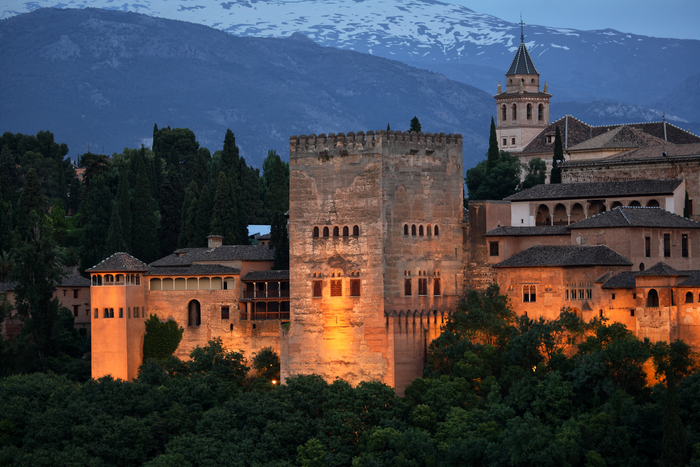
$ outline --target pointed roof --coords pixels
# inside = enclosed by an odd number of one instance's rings
[[[605,245],[588,246],[568,245],[537,245],[517,254],[506,260],[492,266],[493,267],[555,267],[616,266],[630,266],[633,264],[624,257]]]
[[[684,180],[678,179],[666,179],[662,180],[635,180],[600,182],[589,182],[558,184],[542,184],[516,193],[504,199],[510,201],[526,201],[559,199],[594,198],[629,196],[673,194]]]
[[[570,230],[596,228],[637,227],[700,229],[700,223],[668,211],[659,207],[644,207],[620,206],[567,226]]]
[[[687,271],[679,271],[675,269],[663,262],[659,262],[650,268],[642,272],[638,272],[635,276],[647,276],[651,277],[666,276],[690,276],[690,273]]]
[[[144,272],[148,270],[148,266],[141,261],[127,253],[123,252],[118,252],[113,254],[96,265],[86,270],[86,272],[111,272],[134,271]]]
[[[524,42],[521,42],[511,65],[505,76],[514,75],[529,74],[540,75],[536,69]]]

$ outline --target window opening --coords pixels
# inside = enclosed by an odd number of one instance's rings
[[[425,278],[419,278],[418,283],[419,288],[418,293],[419,295],[423,296],[427,295],[427,279]]]
[[[221,319],[229,319],[230,313],[229,307],[227,306],[222,306],[221,309]]]
[[[314,238],[318,238],[319,236],[319,229],[318,227],[314,227],[313,232],[313,236]]]
[[[499,256],[499,242],[497,241],[492,241],[494,242],[489,242],[489,246],[490,256]]]
[[[411,280],[410,279],[406,279],[404,283],[404,292],[405,296],[411,296],[412,294]]]
[[[658,292],[654,289],[650,289],[647,295],[647,299],[646,306],[649,307],[658,307],[659,305],[659,301]]]
[[[321,297],[322,295],[322,282],[320,281],[315,281],[313,285],[313,296],[316,297]]]
[[[342,296],[342,280],[331,280],[331,297],[338,297]]]
[[[333,235],[334,237],[338,237],[339,235],[339,227],[335,226],[333,230]]]
[[[688,235],[686,234],[682,234],[682,257],[686,257],[685,258],[689,257],[688,244]]]
[[[441,294],[440,279],[434,279],[434,296],[440,296]]]
[[[188,306],[188,326],[201,326],[201,312],[200,303],[196,300],[192,300]]]
[[[329,237],[329,231],[328,227],[324,227],[323,230],[323,237]]]
[[[416,234],[416,227],[417,226],[413,225],[411,227],[411,233],[414,237]]]
[[[360,296],[360,280],[355,279],[350,281],[351,290],[350,293],[351,296]]]
[[[353,225],[353,236],[359,236],[359,226],[355,225],[354,227]]]
[[[663,234],[664,253],[664,257],[670,257],[671,255],[670,233],[668,233]]]
[[[349,228],[346,226],[344,226],[343,229],[343,236],[345,237],[349,236]]]
[[[651,238],[647,236],[646,238],[645,236],[645,257],[651,257]]]

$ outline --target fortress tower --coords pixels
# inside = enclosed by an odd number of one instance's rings
[[[506,91],[501,93],[501,83],[498,84],[498,93],[494,96],[497,103],[497,122],[496,129],[500,149],[515,153],[521,152],[523,148],[549,124],[549,100],[551,95],[547,93],[547,86],[545,81],[544,92],[540,92],[539,81],[539,74],[536,69],[524,42],[524,36],[521,22],[521,42],[510,67],[506,74]]]
[[[456,306],[462,282],[462,220],[463,214],[462,135],[410,133],[379,131],[329,135],[292,136],[290,142],[290,212],[289,216],[291,313],[290,330],[282,332],[282,378],[298,374],[318,373],[330,381],[339,376],[354,385],[362,381],[380,381],[395,387],[399,395],[414,378],[421,376],[428,344],[439,334],[440,326]]]

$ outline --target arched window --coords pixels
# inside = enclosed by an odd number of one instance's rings
[[[404,235],[409,235],[409,229],[407,224],[405,224],[404,227]]]
[[[417,226],[413,225],[411,227],[411,233],[414,237],[416,234],[416,227]]]
[[[685,303],[693,303],[693,296],[692,292],[687,292],[686,295]]]
[[[422,225],[420,225],[419,228],[419,236],[423,236],[424,234],[424,229]]]
[[[652,199],[647,202],[647,207],[660,207],[660,205],[658,201],[654,199]]]
[[[432,229],[431,225],[428,225],[426,228],[426,234],[427,236],[431,236],[432,234]]]
[[[136,285],[141,285],[140,274],[137,274],[135,278],[136,282]]]
[[[649,307],[658,307],[659,305],[659,301],[658,292],[654,289],[650,289],[647,295],[647,299],[646,306]]]
[[[337,227],[334,227],[333,232],[333,236],[335,237],[339,236],[339,227],[335,226]]]
[[[188,326],[201,326],[201,314],[200,303],[196,300],[192,300],[188,306]]]
[[[404,286],[404,290],[405,296],[410,296],[412,295],[411,280],[406,278]]]
[[[434,235],[437,236],[439,235],[439,232],[437,224],[434,228]]]
[[[109,318],[109,310],[108,308],[104,308],[104,312],[103,317],[105,318]]]
[[[346,226],[344,226],[343,229],[343,236],[349,236],[349,228]]]
[[[441,279],[434,279],[434,295],[437,296],[441,295],[440,280]]]
[[[313,230],[313,236],[314,238],[318,238],[319,236],[319,229],[316,225]]]
[[[542,121],[544,118],[543,114],[544,112],[544,108],[543,104],[539,104],[538,109],[538,121]]]
[[[323,230],[323,237],[328,237],[329,235],[329,231],[328,227],[324,227]]]
[[[501,107],[502,113],[501,118],[504,123],[507,119],[507,110],[506,105],[502,105],[502,109]]]
[[[353,225],[353,236],[359,236],[360,232],[359,230],[359,226],[355,225],[354,227]]]
[[[512,120],[517,120],[517,105],[515,104],[513,104],[511,108],[512,110]]]
[[[322,295],[322,282],[320,281],[315,281],[313,284],[313,297],[321,297]]]
[[[527,120],[531,120],[532,118],[532,105],[528,103],[527,106],[526,110],[526,114]]]
[[[536,286],[534,285],[524,285],[523,288],[523,302],[536,302]]]

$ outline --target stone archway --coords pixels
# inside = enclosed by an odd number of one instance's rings
[[[537,209],[536,222],[536,226],[551,225],[551,217],[549,208],[546,204],[541,204]]]

